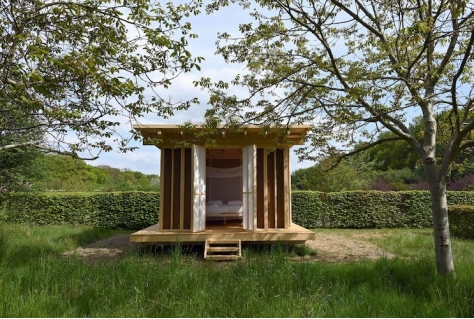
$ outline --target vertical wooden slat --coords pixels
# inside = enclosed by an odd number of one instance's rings
[[[287,162],[288,170],[287,168],[288,184],[288,197],[287,202],[289,207],[288,208],[289,213],[288,214],[288,227],[290,227],[292,223],[292,206],[291,187],[291,167],[290,156],[289,154],[290,150],[288,147],[286,154],[287,158]]]
[[[194,187],[196,175],[195,171],[194,162],[194,152],[195,152],[194,148],[195,147],[191,148],[191,186],[192,190],[191,199],[191,219],[190,228],[194,233],[195,225],[194,220],[195,210],[194,212],[195,207],[194,203],[196,194],[195,193],[195,187]]]
[[[285,227],[286,229],[290,227],[291,220],[290,219],[290,204],[291,198],[290,194],[291,188],[289,178],[290,178],[289,165],[289,148],[285,148],[284,151],[284,173],[283,171],[284,180],[283,185],[284,183],[284,209]]]
[[[181,222],[180,221],[180,208],[182,203],[181,192],[181,150],[177,148],[178,149],[173,149],[173,196],[172,225],[172,229],[180,229]]]
[[[161,156],[160,169],[160,200],[159,215],[159,219],[158,226],[159,230],[163,230],[163,217],[165,213],[164,210],[164,194],[165,180],[164,176],[165,168],[165,148],[160,151]]]
[[[184,198],[184,220],[183,227],[188,230],[192,229],[191,221],[192,219],[192,166],[191,149],[186,147],[185,152],[185,167]]]
[[[253,182],[251,186],[253,190],[253,221],[252,219],[254,231],[257,227],[257,200],[258,196],[257,191],[257,149],[255,145],[254,144],[253,149],[252,165],[253,167]]]
[[[183,230],[184,228],[184,204],[185,198],[184,194],[185,178],[185,149],[181,147],[181,153],[180,157],[181,162],[180,167],[180,229]]]
[[[264,197],[265,191],[264,168],[264,154],[265,150],[261,148],[257,148],[256,165],[256,187],[257,207],[255,213],[257,216],[257,228],[263,229],[264,227],[265,204]]]
[[[277,182],[278,176],[277,157],[278,153],[276,148],[273,153],[273,158],[274,178],[273,184],[274,188],[274,219],[273,224],[274,222],[274,228],[278,228],[278,211],[281,207],[278,207],[278,180]]]
[[[274,229],[275,227],[275,184],[275,169],[274,162],[275,152],[274,151],[270,152],[266,152],[267,156],[267,180],[266,178],[267,184],[267,199],[266,203],[268,214],[267,219],[268,224],[268,228]]]
[[[285,153],[284,149],[277,149],[276,152],[276,184],[277,200],[276,198],[277,204],[277,218],[276,227],[281,229],[282,228],[286,228],[286,216],[285,211],[286,199],[285,176],[286,176],[285,165]]]
[[[170,216],[170,229],[173,229],[174,201],[174,173],[175,175],[174,168],[174,149],[172,149],[171,152],[171,167],[170,165],[171,173],[171,185],[170,183],[171,197]]]
[[[242,225],[245,230],[249,229],[249,179],[249,165],[248,161],[249,157],[249,147],[243,147],[242,150],[242,163],[243,161],[242,170],[242,206],[243,218]]]
[[[163,188],[161,189],[163,200],[163,210],[161,218],[162,224],[162,229],[167,230],[171,229],[172,202],[172,188],[170,187],[172,183],[172,168],[173,164],[172,157],[172,149],[167,148],[162,151],[164,154],[164,163],[162,163],[163,167]]]
[[[263,170],[264,190],[264,197],[263,195],[264,201],[264,229],[268,229],[268,183],[267,176],[268,178],[267,165],[267,150],[263,148]]]

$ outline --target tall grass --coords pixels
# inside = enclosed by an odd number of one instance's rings
[[[60,257],[61,252],[77,245],[82,232],[102,234],[101,230],[74,227],[29,227],[22,225],[0,225],[0,273],[0,316],[5,317],[221,317],[467,317],[474,316],[474,268],[472,264],[473,252],[466,249],[472,260],[463,257],[457,264],[457,277],[443,278],[436,275],[433,259],[426,254],[418,258],[407,258],[339,264],[291,261],[283,249],[275,249],[269,254],[250,254],[242,261],[230,263],[205,262],[193,255],[183,255],[177,248],[170,254],[130,253],[113,262],[104,261],[91,265],[77,258]],[[394,239],[400,234],[413,235],[408,229],[394,234]],[[456,246],[463,247],[473,243],[456,241]],[[424,234],[415,232],[414,236],[423,242]],[[411,248],[422,252],[427,248],[423,246]],[[402,240],[399,245],[409,245],[409,241]]]

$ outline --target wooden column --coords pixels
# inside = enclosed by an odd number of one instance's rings
[[[269,152],[265,149],[261,148],[257,152],[257,215],[257,228],[262,229],[282,229],[290,227],[290,196],[289,167],[289,156],[288,149],[279,149]]]
[[[159,230],[181,230],[190,229],[191,225],[191,172],[191,156],[190,149],[181,148],[177,149],[166,148],[162,150],[161,175],[162,173],[160,196],[160,211]]]
[[[161,157],[160,166],[160,198],[159,217],[158,228],[159,230],[163,230],[163,226],[164,206],[164,200],[163,191],[165,183],[164,182],[164,175],[165,169],[164,171],[165,163],[165,151],[163,148],[160,152]]]

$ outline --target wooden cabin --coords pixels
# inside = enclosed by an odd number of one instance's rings
[[[220,129],[212,135],[213,142],[211,147],[206,147],[201,133],[206,130],[197,126],[192,133],[175,125],[138,125],[134,127],[142,133],[144,145],[154,145],[161,149],[160,199],[159,220],[157,224],[130,235],[130,241],[137,243],[201,243],[206,245],[205,256],[211,255],[213,250],[224,251],[223,247],[212,249],[212,243],[237,243],[240,255],[240,242],[281,242],[302,243],[315,238],[315,233],[293,223],[291,219],[291,195],[290,146],[303,144],[303,138],[312,127],[303,125],[288,127],[282,134],[282,129],[276,127],[264,129],[257,126],[248,126],[235,131]]]

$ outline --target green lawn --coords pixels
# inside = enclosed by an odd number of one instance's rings
[[[444,278],[436,276],[433,252],[433,239],[430,230],[320,230],[347,236],[366,236],[367,240],[401,257],[395,259],[336,264],[294,261],[281,250],[275,249],[270,254],[253,254],[241,261],[232,263],[219,263],[205,262],[192,255],[182,256],[179,252],[153,255],[133,252],[113,261],[104,261],[97,264],[87,264],[77,257],[66,258],[61,256],[62,252],[111,235],[114,231],[88,227],[56,226],[35,227],[26,225],[0,224],[0,316],[7,317],[308,317],[474,317],[474,245],[472,241],[454,240],[453,247],[457,272],[456,277]]]

